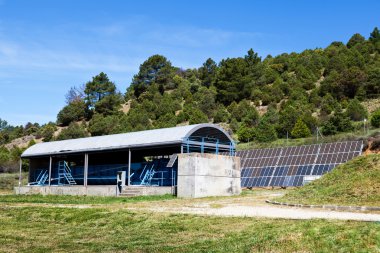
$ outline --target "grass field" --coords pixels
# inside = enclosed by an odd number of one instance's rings
[[[314,204],[333,204],[344,205],[367,206],[380,206],[380,154],[375,155],[361,156],[337,167],[331,172],[303,187],[288,191],[283,197],[276,199],[278,201],[291,203]]]
[[[132,198],[73,196],[12,195],[4,193],[10,193],[13,186],[19,179],[13,174],[2,174],[0,179],[3,195],[0,195],[0,252],[380,252],[380,222],[363,222],[328,220],[296,220],[238,217],[224,217],[178,214],[173,214],[150,211],[143,208],[156,205],[167,206],[184,206],[196,203],[210,202],[222,199],[212,208],[218,208],[223,205],[223,201],[243,201],[255,206],[264,202],[261,196],[264,191],[244,191],[240,197],[207,198],[198,200],[175,199],[172,195],[138,197]],[[319,180],[299,189],[270,191],[287,194],[279,200],[300,203],[320,203],[352,205],[380,205],[380,154],[364,157],[360,157],[336,169]]]
[[[380,223],[368,223],[317,220],[307,221],[259,219],[249,218],[233,218],[209,217],[179,214],[166,214],[133,212],[121,209],[115,210],[104,208],[89,208],[85,209],[71,208],[36,207],[15,207],[4,205],[0,206],[0,252],[378,252],[380,248]]]

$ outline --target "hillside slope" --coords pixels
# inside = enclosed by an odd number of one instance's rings
[[[344,164],[337,167],[331,172],[303,187],[292,190],[283,197],[277,200],[282,202],[308,204],[333,204],[344,205],[367,206],[380,206],[380,154],[375,154],[371,155],[358,157]]]

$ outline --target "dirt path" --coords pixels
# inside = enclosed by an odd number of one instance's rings
[[[295,219],[328,219],[345,220],[368,221],[376,221],[380,222],[380,214],[376,214],[352,212],[346,212],[323,210],[317,210],[296,208],[265,206],[247,206],[229,205],[221,208],[203,207],[198,207],[190,208],[192,207],[178,208],[152,208],[148,210],[158,212],[181,213],[215,216],[253,217],[272,218]]]
[[[160,201],[150,201],[131,203],[99,204],[64,204],[32,203],[0,203],[0,205],[12,207],[44,207],[67,208],[103,208],[115,211],[122,209],[127,209],[133,211],[142,212],[184,213],[189,214],[213,216],[256,217],[263,218],[302,219],[326,219],[345,220],[368,221],[373,221],[380,222],[380,212],[373,213],[333,211],[322,209],[311,209],[290,207],[276,206],[265,203],[265,199],[270,199],[283,194],[285,192],[277,191],[260,191],[247,196],[197,199],[176,199]]]

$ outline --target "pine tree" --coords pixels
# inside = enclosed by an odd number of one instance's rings
[[[299,118],[298,119],[296,123],[291,132],[292,137],[297,138],[303,138],[307,137],[311,135],[311,131],[310,130],[304,122]]]
[[[91,111],[95,111],[102,114],[107,115],[111,114],[119,108],[122,101],[121,95],[117,92],[115,84],[109,80],[108,75],[102,72],[100,74],[92,78],[92,81],[87,82],[86,85],[85,91],[84,91],[86,95],[85,100],[88,107]]]
[[[370,41],[374,43],[376,43],[380,41],[380,32],[378,28],[376,26],[371,34],[370,32],[369,42]]]
[[[203,86],[209,87],[214,84],[214,83],[216,79],[217,69],[217,65],[214,60],[213,60],[210,58],[208,58],[201,68],[198,69],[199,77],[201,81]]]
[[[269,121],[263,120],[261,120],[258,125],[256,129],[256,140],[260,142],[269,142],[273,141],[277,139],[277,133],[273,124],[272,125]]]
[[[377,128],[380,127],[380,109],[376,110],[376,111],[372,113],[371,118],[371,124],[372,126]]]

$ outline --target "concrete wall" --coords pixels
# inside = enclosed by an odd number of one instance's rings
[[[191,198],[214,196],[226,196],[237,195],[241,193],[240,170],[240,158],[213,154],[207,154],[192,153],[188,154],[178,154],[178,171],[177,194],[178,197]]]
[[[58,195],[77,195],[100,196],[116,196],[116,186],[108,185],[100,185],[98,186],[87,186],[89,187],[81,186],[29,186],[15,187],[15,194],[27,194]]]
[[[15,187],[15,194],[31,194],[54,195],[76,195],[99,196],[116,196],[116,186],[110,185],[101,185],[97,186],[49,186],[29,186]],[[172,194],[173,190],[172,187],[146,187],[135,186],[126,188],[132,188],[139,189],[139,195],[143,196],[150,195],[157,195]]]

